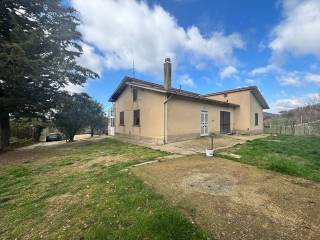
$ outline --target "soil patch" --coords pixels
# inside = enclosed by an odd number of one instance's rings
[[[100,137],[88,138],[82,138],[80,137],[77,141],[73,142],[66,143],[65,141],[51,142],[43,142],[35,144],[30,146],[19,148],[6,152],[0,153],[0,164],[7,164],[26,163],[34,161],[41,159],[41,161],[46,158],[48,159],[52,157],[65,155],[73,151],[77,148],[84,146],[93,144],[105,138],[105,135]]]
[[[189,191],[193,192],[195,191],[209,194],[218,195],[223,195],[225,196],[231,193],[231,192],[235,186],[236,182],[235,178],[229,175],[222,174],[220,175],[214,175],[199,173],[200,174],[195,174],[187,177],[182,180],[182,184],[180,185],[186,190],[184,191]]]
[[[195,222],[205,227],[214,238],[223,239],[320,239],[320,184],[314,182],[279,174],[236,162],[219,158],[210,159],[199,155],[195,155],[172,159],[153,164],[136,167],[131,170],[168,199]]]

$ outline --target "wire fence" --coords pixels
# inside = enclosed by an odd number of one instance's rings
[[[306,123],[301,123],[297,124],[293,121],[288,120],[284,119],[275,119],[277,120],[272,120],[269,127],[264,129],[266,133],[268,133],[272,134],[295,135],[320,135],[320,120],[315,121]]]

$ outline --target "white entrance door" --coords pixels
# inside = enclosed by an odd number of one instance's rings
[[[206,111],[201,111],[200,124],[200,135],[203,136],[207,136],[208,134],[208,112]]]
[[[110,116],[108,120],[108,135],[114,136],[115,134],[115,118],[114,116]]]

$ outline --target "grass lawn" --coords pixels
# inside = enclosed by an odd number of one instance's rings
[[[294,176],[302,177],[308,179],[320,182],[320,137],[308,136],[279,136],[275,137],[271,137],[253,140],[241,145],[237,145],[227,150],[219,151],[217,155],[244,163],[257,166],[262,168],[279,172]],[[229,153],[240,155],[240,158],[236,158]]]
[[[122,171],[128,166],[138,162],[148,161],[160,156],[166,155],[166,153],[108,139],[105,139],[95,143],[85,144],[74,144],[69,147],[57,147],[53,150],[34,150],[34,156],[25,160],[21,159],[10,163],[0,163],[0,239],[207,239],[206,235],[199,227],[194,225],[159,195],[155,193],[140,180],[128,171]]]

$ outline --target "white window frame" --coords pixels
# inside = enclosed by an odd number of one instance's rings
[[[202,110],[200,114],[200,136],[208,136],[209,134],[209,126],[208,115],[208,111]]]

